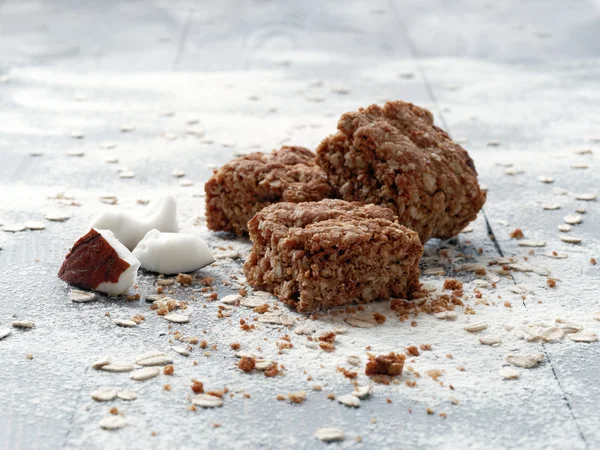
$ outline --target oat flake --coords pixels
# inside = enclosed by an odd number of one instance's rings
[[[223,401],[221,398],[207,394],[198,394],[192,398],[192,403],[195,405],[207,408],[221,407],[223,405]]]
[[[482,331],[488,328],[488,325],[485,323],[475,323],[477,324],[472,324],[464,328],[467,332],[474,333],[481,331]]]
[[[105,388],[107,389],[102,389],[94,391],[91,394],[92,399],[93,399],[99,402],[104,402],[113,400],[117,395],[117,391],[111,388]]]
[[[35,322],[26,320],[20,321],[22,320],[11,321],[11,325],[15,328],[31,329],[35,326]]]
[[[114,319],[113,322],[115,325],[123,327],[128,327],[133,328],[131,327],[136,327],[138,324],[132,320],[124,319]]]
[[[565,235],[561,236],[560,237],[561,241],[572,244],[578,244],[582,242],[582,238],[580,237]]]
[[[519,246],[524,247],[545,247],[546,243],[545,241],[539,240],[520,240],[518,243]]]
[[[79,290],[74,289],[69,292],[68,297],[71,301],[78,303],[84,303],[93,301],[97,299],[96,294],[92,292],[87,292]]]
[[[545,359],[543,353],[537,353],[535,354],[527,354],[511,355],[507,355],[505,359],[508,363],[518,367],[525,368],[532,368],[536,366]]]
[[[340,441],[344,440],[344,434],[343,430],[336,428],[321,428],[314,433],[314,437],[324,442],[329,442]]]
[[[362,318],[352,317],[348,317],[343,320],[347,323],[347,324],[353,327],[362,328],[373,328],[377,326],[377,323],[373,321],[366,320]]]
[[[338,402],[341,403],[346,406],[351,407],[359,407],[361,403],[360,399],[354,395],[348,394],[347,395],[343,395],[337,398]]]
[[[579,332],[579,333],[568,334],[568,337],[572,340],[576,342],[582,342],[589,343],[594,342],[598,340],[598,336],[594,333]]]
[[[169,314],[164,316],[164,319],[170,322],[177,323],[181,324],[189,322],[189,318],[190,317],[179,314]]]
[[[479,342],[484,345],[493,346],[497,346],[501,344],[502,342],[500,338],[496,336],[485,336],[479,338]]]
[[[137,393],[134,391],[128,390],[124,390],[126,391],[120,391],[117,393],[117,397],[122,400],[128,401],[132,401],[137,399]]]
[[[155,377],[159,375],[160,371],[159,367],[146,367],[133,371],[130,375],[130,379],[137,381],[142,381],[150,379]]]
[[[507,380],[511,380],[518,379],[520,375],[520,373],[515,369],[511,367],[504,367],[499,370],[500,375],[505,379]]]
[[[120,416],[112,415],[99,420],[99,426],[104,429],[109,430],[113,430],[125,427],[128,423],[126,419]]]

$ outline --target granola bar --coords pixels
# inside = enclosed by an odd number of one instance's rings
[[[284,146],[280,150],[267,154],[258,152],[236,158],[217,170],[205,185],[206,199],[206,218],[208,228],[215,231],[226,231],[241,235],[247,234],[247,223],[255,214],[266,206],[282,201],[292,202],[317,201],[329,196],[331,187],[324,172],[315,164],[315,154],[306,148],[295,146]]]
[[[432,114],[426,109],[401,101],[391,101],[381,107],[374,105],[344,114],[338,121],[338,132],[324,139],[317,149],[317,162],[325,171],[338,196],[348,201],[358,201],[386,206],[397,214],[400,223],[418,232],[422,242],[426,242],[430,237],[449,238],[458,234],[477,214],[485,202],[486,196],[478,184],[476,171],[473,161],[463,148],[451,140],[447,133],[434,125]]]
[[[387,208],[355,202],[327,199],[319,202],[293,203],[284,202],[267,207],[254,216],[249,223],[249,231],[253,246],[251,253],[243,269],[250,285],[272,292],[282,301],[294,307],[301,312],[310,312],[320,309],[355,302],[364,303],[392,297],[410,298],[412,291],[420,288],[418,263],[423,251],[417,233],[397,223],[395,214]]]

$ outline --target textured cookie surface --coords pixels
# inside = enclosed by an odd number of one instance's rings
[[[215,231],[226,231],[241,235],[247,234],[247,222],[259,211],[266,206],[281,201],[294,202],[317,201],[330,196],[331,188],[324,171],[316,165],[315,154],[306,148],[294,146],[287,146],[268,154],[259,152],[235,158],[216,171],[205,185],[206,199],[206,213],[207,227]]]
[[[388,102],[382,107],[375,105],[342,115],[338,122],[338,132],[324,139],[317,149],[317,163],[325,170],[336,194],[345,200],[379,204],[393,210],[398,216],[400,223],[418,232],[422,243],[433,237],[449,238],[458,234],[477,214],[485,202],[485,193],[480,189],[474,164],[467,152],[459,145],[451,140],[447,133],[434,125],[432,114],[427,110],[412,104],[400,101]]]
[[[418,263],[424,249],[416,233],[397,223],[395,214],[389,208],[339,200],[326,199],[319,202],[293,203],[279,203],[263,209],[249,223],[249,232],[254,246],[243,270],[251,285],[265,289],[275,294],[281,300],[304,312],[355,302],[363,303],[393,297],[409,298],[412,292],[420,287]]]

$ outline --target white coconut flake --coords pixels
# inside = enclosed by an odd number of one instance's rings
[[[138,270],[141,264],[124,245],[116,239],[112,232],[108,230],[95,229],[107,242],[115,251],[120,258],[129,264],[129,267],[122,273],[120,275],[116,283],[112,282],[104,282],[96,286],[95,290],[101,292],[111,295],[120,295],[126,293],[130,287],[134,285],[136,280]]]
[[[164,274],[176,274],[196,271],[216,261],[205,242],[197,236],[190,234],[171,233],[161,232],[154,228],[146,234],[133,251],[133,255],[140,261],[142,269]]]
[[[176,233],[178,229],[176,218],[177,205],[174,197],[170,195],[150,203],[142,213],[134,214],[125,210],[117,211],[113,209],[105,212],[95,219],[92,224],[93,228],[112,231],[117,239],[126,247],[130,250],[133,250],[149,231],[156,229],[162,232],[171,232]]]

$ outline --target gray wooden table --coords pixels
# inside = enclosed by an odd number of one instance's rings
[[[600,269],[589,258],[600,259],[599,202],[577,200],[576,193],[598,193],[600,163],[600,3],[580,0],[487,2],[473,0],[391,1],[207,1],[171,0],[81,2],[73,1],[0,0],[0,224],[42,220],[46,212],[57,209],[72,216],[66,223],[47,222],[45,231],[0,232],[0,328],[17,319],[36,321],[34,330],[15,330],[0,342],[0,449],[113,448],[317,448],[326,446],[312,437],[315,430],[326,425],[343,428],[347,438],[332,448],[600,448],[599,344],[526,342],[511,331],[520,325],[566,317],[581,323],[587,331],[598,332]],[[95,304],[75,305],[67,299],[68,288],[55,275],[66,252],[100,210],[121,206],[138,212],[138,201],[172,192],[178,197],[181,229],[201,234],[217,254],[230,244],[242,259],[223,258],[198,274],[223,280],[238,274],[250,243],[207,231],[203,223],[202,186],[215,168],[237,154],[293,143],[313,148],[334,129],[340,113],[389,99],[403,99],[431,108],[438,122],[471,151],[489,199],[471,232],[449,242],[430,241],[422,269],[439,267],[464,281],[469,295],[477,285],[473,272],[452,272],[468,262],[485,264],[504,255],[547,268],[558,281],[556,289],[548,288],[545,276],[520,271],[502,279],[496,291],[484,291],[493,306],[473,305],[478,317],[462,315],[453,324],[419,316],[417,328],[394,318],[387,304],[370,305],[368,311],[385,312],[389,320],[378,329],[348,329],[331,355],[305,348],[306,337],[272,326],[248,334],[238,330],[238,319],[252,314],[235,307],[229,320],[217,319],[218,302],[191,301],[191,323],[181,327],[186,336],[200,335],[216,346],[207,357],[196,345],[190,358],[175,356],[175,375],[137,384],[126,375],[95,372],[89,365],[102,354],[129,361],[146,350],[168,350],[173,338],[165,322],[144,303],[104,298]],[[417,387],[375,385],[373,397],[354,410],[327,399],[326,393],[346,394],[353,386],[335,370],[351,353],[364,357],[367,344],[377,353],[426,342],[433,346],[413,363],[419,371],[442,368],[444,387],[423,375]],[[286,366],[285,375],[274,379],[239,372],[229,343],[237,341],[249,350],[258,346]],[[217,390],[226,386],[235,394],[220,409],[188,411],[192,377]],[[537,369],[522,369],[520,380],[506,381],[497,374],[509,352],[544,353],[545,360]],[[102,385],[137,390],[138,400],[97,404],[88,394]],[[462,328],[473,320],[484,320],[504,341],[498,348],[484,346]],[[583,238],[579,246],[561,242],[557,228],[563,216],[584,207],[584,220],[569,233]],[[115,405],[130,423],[122,430],[104,431],[97,423]],[[519,226],[529,238],[548,242],[531,254],[508,235]],[[138,328],[124,329],[113,326],[107,312],[114,318],[142,314],[147,318]],[[307,390],[308,400],[299,406],[275,400],[277,394]],[[138,283],[141,296],[154,292],[155,275],[143,273]],[[288,332],[296,348],[279,355],[274,342]],[[188,300],[192,292],[201,300],[200,285],[189,289],[174,288],[173,296]],[[342,318],[327,317],[313,323],[321,331],[339,325]],[[113,207],[98,201],[102,195],[116,195],[119,205]],[[185,170],[190,187],[170,174],[175,169]],[[423,276],[423,281],[439,288],[445,277]],[[544,257],[550,250],[569,254],[565,261]],[[543,203],[560,203],[561,210],[543,211]],[[233,292],[232,287],[217,283],[219,296]],[[525,285],[529,291],[524,302],[514,286]],[[120,178],[116,172],[129,168],[136,177]],[[540,183],[538,176],[553,177],[553,184]],[[461,401],[458,406],[449,401],[449,393]],[[288,311],[299,323],[305,318]]]

